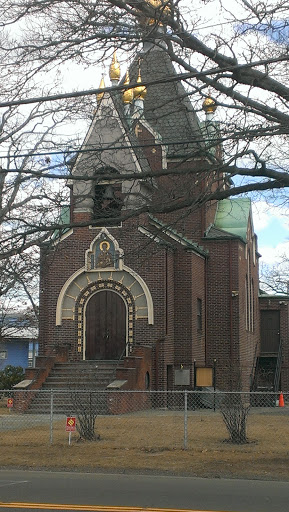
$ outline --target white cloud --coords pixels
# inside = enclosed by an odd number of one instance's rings
[[[269,265],[277,263],[281,261],[283,256],[286,255],[288,259],[289,255],[289,241],[287,241],[279,244],[275,247],[265,246],[259,247],[258,250],[262,256],[261,261],[263,263],[269,264]]]
[[[268,227],[273,217],[274,218],[278,219],[285,228],[289,228],[289,211],[288,206],[268,204],[267,202],[263,201],[256,201],[252,205],[254,228],[256,232],[260,231]]]

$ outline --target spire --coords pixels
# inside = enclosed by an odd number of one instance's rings
[[[134,97],[134,99],[137,99],[144,100],[146,96],[147,92],[147,91],[146,87],[142,85],[143,86],[138,86],[133,89]],[[139,63],[139,67],[138,74],[137,83],[141,83],[142,82],[140,68],[140,61]]]
[[[122,96],[123,102],[124,104],[128,104],[132,103],[134,97],[134,93],[133,89],[125,89]],[[130,82],[129,73],[127,70],[125,78],[124,85],[129,85]]]
[[[115,83],[115,85],[119,82],[120,76],[120,65],[117,59],[116,52],[115,50],[114,52],[112,61],[110,65],[109,72],[110,79],[112,83]]]
[[[101,103],[100,102],[102,99],[104,95],[104,92],[99,92],[97,95],[97,103]],[[105,87],[104,76],[102,76],[99,87],[99,89],[104,89]]]
[[[124,112],[126,117],[129,118],[130,118],[130,108],[132,101],[133,103],[134,94],[133,89],[130,88],[123,91],[122,98],[124,105]],[[129,72],[127,71],[125,76],[124,85],[129,85],[130,81],[129,74]]]
[[[217,107],[216,101],[211,97],[210,90],[208,95],[203,102],[202,107],[206,114],[206,118],[204,124],[209,147],[211,147],[211,151],[213,150],[212,141],[217,137],[218,133],[218,123],[213,119],[215,111],[216,111]],[[218,146],[214,147],[214,152],[217,147]]]
[[[133,89],[134,99],[134,108],[133,117],[135,118],[139,118],[143,115],[144,109],[144,100],[146,96],[147,92],[147,91],[146,87],[142,85],[138,85]],[[138,61],[138,74],[137,83],[141,83],[142,81],[140,67],[140,58]]]

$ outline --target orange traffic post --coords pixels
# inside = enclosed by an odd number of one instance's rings
[[[284,407],[284,397],[282,392],[280,392],[279,399],[279,407]]]

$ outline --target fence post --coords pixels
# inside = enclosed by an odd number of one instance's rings
[[[216,359],[214,359],[213,370],[213,391],[214,389],[213,407],[214,413],[216,410]]]
[[[187,410],[187,390],[185,390],[184,393],[184,450],[187,450],[187,434],[188,436],[187,427],[187,421],[188,417]]]
[[[51,388],[50,395],[50,444],[54,443],[53,442],[53,397],[53,391]]]

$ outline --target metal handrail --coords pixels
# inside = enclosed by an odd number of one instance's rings
[[[126,353],[127,349],[127,346],[132,343],[128,342],[130,341],[127,341],[123,350],[117,362],[116,369],[117,370],[121,361]]]

